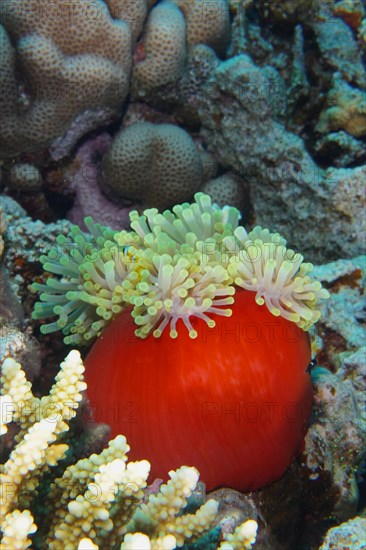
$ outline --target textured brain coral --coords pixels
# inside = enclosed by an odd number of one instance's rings
[[[75,227],[69,237],[59,237],[59,246],[73,245],[73,256],[58,256],[55,249],[41,259],[45,269],[58,277],[49,276],[44,284],[34,283],[33,288],[40,293],[40,301],[35,305],[34,318],[57,317],[55,321],[41,326],[43,334],[62,329],[67,344],[87,344],[98,337],[86,360],[89,399],[98,410],[98,419],[111,425],[113,434],[125,433],[133,445],[133,458],[146,457],[152,464],[151,477],[166,477],[169,470],[184,464],[198,466],[209,488],[225,485],[240,489],[254,489],[279,478],[301,449],[312,400],[311,379],[306,370],[310,360],[310,348],[307,330],[320,317],[319,302],[329,295],[310,275],[313,265],[303,262],[302,255],[287,247],[283,237],[259,226],[248,232],[239,224],[240,214],[235,208],[214,206],[207,195],[198,192],[192,204],[184,203],[160,214],[157,209],[148,209],[141,215],[131,212],[131,231],[113,231],[86,218],[87,235]],[[269,403],[276,403],[274,418],[259,414],[254,426],[248,415],[239,414],[239,422],[228,422],[222,414],[202,415],[203,408],[207,402],[242,409],[245,403],[255,403],[261,411]],[[138,412],[138,422],[123,422],[124,416],[115,413],[115,404],[134,403]]]

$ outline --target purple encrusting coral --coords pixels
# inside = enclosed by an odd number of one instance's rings
[[[100,186],[101,171],[100,166],[100,159],[107,151],[111,141],[111,137],[108,133],[104,133],[92,138],[90,138],[79,147],[76,157],[76,170],[69,177],[69,185],[71,190],[75,192],[75,198],[73,206],[67,215],[67,219],[76,224],[85,230],[84,218],[91,215],[95,221],[104,225],[107,225],[113,229],[127,228],[129,224],[129,219],[128,215],[131,208],[119,206],[119,205],[110,201],[102,192]]]
[[[365,460],[365,301],[366,197],[366,105],[365,96],[366,12],[363,0],[261,0],[239,3],[232,0],[166,0],[159,2],[144,0],[79,0],[69,3],[62,0],[14,0],[0,5],[0,70],[2,76],[0,146],[0,260],[0,361],[11,355],[21,362],[38,395],[49,393],[60,360],[68,354],[58,335],[40,335],[39,321],[30,320],[35,297],[29,290],[31,283],[46,284],[39,258],[73,234],[72,223],[86,230],[85,217],[115,230],[128,229],[130,209],[145,207],[169,208],[201,189],[222,207],[225,201],[240,208],[246,225],[262,224],[281,234],[315,264],[315,277],[331,292],[323,316],[312,333],[313,351],[319,365],[312,372],[315,400],[303,453],[279,482],[248,495],[222,488],[213,495],[220,503],[218,519],[224,532],[252,517],[259,525],[255,550],[306,548],[365,548],[364,531],[366,508]],[[106,440],[106,426],[87,433],[80,413],[70,431],[67,443],[77,459],[101,450]],[[10,423],[2,455],[4,462],[14,446],[15,427]],[[203,482],[194,496],[199,506],[207,500]],[[44,514],[39,501],[31,510],[38,519]],[[31,532],[32,546],[37,550],[43,545]],[[23,527],[34,528],[25,514]],[[207,549],[207,539],[198,548]]]

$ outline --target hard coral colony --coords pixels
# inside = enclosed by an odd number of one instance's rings
[[[184,203],[160,214],[157,209],[148,209],[141,215],[131,212],[131,231],[113,231],[86,218],[87,235],[75,226],[70,237],[59,236],[57,245],[41,260],[45,270],[59,277],[48,277],[45,284],[33,283],[33,290],[40,293],[40,301],[35,306],[34,317],[39,320],[56,314],[57,321],[40,326],[43,333],[62,330],[67,344],[86,344],[99,337],[86,358],[86,377],[89,399],[94,407],[96,420],[110,423],[113,435],[126,434],[134,449],[133,459],[144,455],[152,464],[152,477],[165,477],[170,468],[185,464],[198,466],[209,488],[225,485],[239,489],[253,489],[278,479],[301,450],[312,400],[312,389],[307,367],[310,361],[310,348],[307,330],[320,316],[318,301],[328,297],[328,292],[309,276],[313,265],[303,262],[303,256],[286,247],[286,241],[278,234],[256,226],[249,234],[239,225],[240,213],[233,207],[220,208],[212,204],[209,196],[197,193],[193,204]]]

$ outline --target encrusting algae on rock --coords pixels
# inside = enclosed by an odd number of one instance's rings
[[[55,477],[51,483],[44,505],[47,516],[38,518],[39,510],[36,503],[44,476],[64,458],[69,444],[60,442],[60,435],[69,430],[68,421],[74,417],[86,386],[83,376],[84,368],[79,352],[73,350],[65,359],[48,396],[36,399],[19,363],[8,357],[2,365],[1,432],[6,433],[9,422],[14,421],[21,428],[16,438],[17,443],[6,463],[1,466],[1,504],[0,521],[2,533],[1,546],[4,550],[21,550],[30,547],[39,520],[43,543],[39,546],[34,542],[33,549],[46,545],[51,549],[75,548],[82,549],[103,548],[140,549],[172,549],[197,539],[213,526],[219,503],[212,499],[207,501],[193,514],[183,513],[188,500],[200,477],[196,468],[183,466],[176,471],[169,472],[170,480],[160,488],[158,493],[145,497],[146,480],[150,469],[149,461],[127,462],[128,445],[125,437],[121,435],[112,440],[100,454],[94,454],[66,467],[61,477]],[[223,550],[250,548],[255,541],[257,526],[256,521],[249,520],[227,535],[219,548]]]

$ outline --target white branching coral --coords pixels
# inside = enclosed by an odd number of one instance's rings
[[[142,531],[153,538],[157,536],[162,537],[173,535],[176,541],[177,546],[182,546],[185,541],[193,540],[197,538],[212,525],[218,511],[218,502],[211,499],[204,504],[193,514],[179,515],[182,508],[187,505],[187,499],[192,493],[198,481],[199,475],[198,471],[192,467],[183,466],[176,471],[169,472],[170,480],[161,487],[158,494],[150,496],[146,504],[141,504],[128,528],[129,531]]]
[[[137,212],[130,213],[132,231],[114,232],[98,225],[89,218],[85,221],[91,235],[85,235],[76,227],[70,238],[60,237],[58,244],[72,246],[72,255],[60,256],[56,248],[41,259],[45,270],[60,276],[59,280],[51,277],[43,284],[35,283],[32,290],[40,292],[40,302],[36,303],[33,316],[39,320],[56,314],[58,319],[41,327],[42,333],[63,330],[66,343],[84,344],[99,335],[104,327],[126,307],[132,306],[132,316],[137,326],[136,335],[143,338],[152,332],[158,338],[167,327],[172,338],[178,337],[177,324],[181,320],[193,339],[198,335],[191,322],[191,318],[200,317],[211,327],[215,326],[214,315],[230,316],[236,286],[256,293],[256,302],[260,305],[265,304],[273,315],[280,315],[306,330],[320,318],[319,301],[328,297],[328,292],[309,277],[313,264],[303,263],[303,256],[286,247],[286,241],[277,233],[273,234],[267,229],[255,227],[249,234],[239,225],[240,215],[238,209],[213,205],[208,195],[197,193],[192,204],[184,203],[162,213],[155,209],[148,209],[141,215]]]
[[[69,501],[66,505],[66,515],[64,506],[58,506],[47,538],[48,546],[51,550],[62,549],[66,547],[76,548],[85,533],[89,533],[94,543],[103,548],[113,548],[115,544],[121,541],[123,525],[129,520],[143,496],[142,489],[146,487],[146,481],[151,465],[146,461],[131,463],[126,464],[126,456],[125,459],[115,458],[99,466],[97,472],[89,478],[89,482],[82,493],[77,495],[75,499]],[[52,492],[53,498],[58,495],[58,480],[55,481]],[[60,503],[65,501],[65,490],[61,499],[56,501]],[[84,477],[88,477],[88,468],[84,473]]]
[[[84,367],[78,351],[71,351],[63,363],[49,394],[41,398],[35,397],[19,363],[10,358],[5,360],[2,367],[2,413],[3,434],[11,419],[18,424],[20,431],[16,438],[18,442],[7,461],[0,469],[1,499],[0,507],[1,549],[6,550],[22,550],[31,547],[36,550],[46,543],[50,550],[73,548],[80,550],[142,549],[169,550],[195,540],[212,527],[219,504],[213,500],[206,501],[195,513],[184,513],[187,499],[195,488],[199,477],[197,469],[185,466],[169,473],[171,480],[145,501],[145,488],[150,469],[149,461],[127,462],[128,445],[125,437],[120,435],[113,439],[103,451],[64,467],[61,477],[52,476],[52,467],[58,465],[70,446],[61,439],[69,428],[68,423],[75,415],[81,400],[81,393],[86,387],[83,377]],[[250,548],[245,541],[250,541],[247,528],[242,534],[234,532],[230,548]],[[39,525],[39,541],[34,537]],[[242,546],[238,546],[235,541],[242,541]]]
[[[3,362],[1,379],[2,385],[1,394],[12,406],[12,420],[18,424],[20,429],[14,439],[19,443],[12,452],[7,462],[1,469],[0,478],[1,485],[7,489],[1,493],[1,504],[0,521],[4,520],[7,514],[17,508],[20,493],[23,505],[29,504],[33,497],[40,478],[65,455],[68,445],[61,443],[55,443],[58,435],[68,430],[68,421],[76,415],[75,411],[82,397],[81,393],[86,387],[83,377],[84,368],[78,351],[71,351],[62,364],[53,386],[48,396],[40,398],[35,397],[31,390],[31,385],[26,379],[25,374],[20,365],[13,358],[8,358]]]
[[[305,331],[320,318],[319,301],[329,297],[328,291],[322,287],[320,282],[312,280],[309,275],[313,268],[312,263],[303,263],[303,256],[293,250],[286,247],[286,241],[277,233],[273,234],[259,226],[248,234],[243,227],[238,227],[234,232],[234,236],[224,238],[224,243],[231,256],[228,271],[233,278],[235,285],[247,290],[256,292],[255,300],[258,305],[265,305],[274,316],[281,316],[295,323]]]
[[[3,536],[1,540],[1,548],[3,549],[22,550],[28,548],[31,544],[31,540],[27,537],[36,531],[36,526],[33,521],[31,513],[27,510],[21,512],[18,510],[14,510],[6,515],[1,527],[2,527]]]
[[[20,496],[23,503],[29,504],[33,497],[33,492],[38,485],[40,475],[46,471],[50,466],[54,466],[64,455],[67,449],[67,445],[51,445],[56,440],[55,429],[55,422],[48,419],[42,419],[41,421],[34,424],[25,435],[23,439],[12,452],[5,466],[4,470],[0,475],[0,481],[1,485],[5,490],[2,495],[1,501],[2,507],[0,515],[0,522],[17,506]]]
[[[93,454],[87,459],[83,459],[68,467],[61,478],[55,480],[52,485],[49,497],[51,501],[56,503],[53,517],[47,537],[49,548],[54,549],[63,549],[66,544],[76,548],[85,533],[89,533],[95,543],[104,548],[112,548],[116,542],[121,541],[123,527],[129,520],[144,495],[142,490],[145,486],[151,465],[145,460],[133,463],[127,463],[127,453],[129,449],[125,437],[120,435],[110,442],[107,449],[103,450],[99,455]]]
[[[6,434],[8,430],[7,426],[12,420],[15,406],[10,396],[5,394],[0,396],[0,435]]]
[[[78,351],[74,350],[68,354],[65,361],[61,363],[60,370],[50,391],[49,395],[38,398],[33,395],[30,382],[26,378],[20,364],[11,358],[6,359],[2,366],[2,375],[3,387],[1,391],[2,395],[10,397],[14,407],[12,419],[19,424],[20,430],[15,439],[19,441],[34,424],[45,418],[49,424],[54,424],[53,430],[56,435],[68,430],[67,422],[75,416],[77,407],[82,398],[82,391],[86,390],[86,385],[82,378],[85,369]]]
[[[224,533],[224,542],[220,543],[219,550],[235,550],[250,549],[255,542],[258,526],[257,522],[253,520],[248,520],[240,525],[235,529],[234,533]]]
[[[172,535],[166,535],[166,536],[157,538],[153,543],[146,534],[140,533],[135,533],[133,534],[126,534],[124,541],[121,545],[121,550],[171,550],[176,548],[176,538]]]

